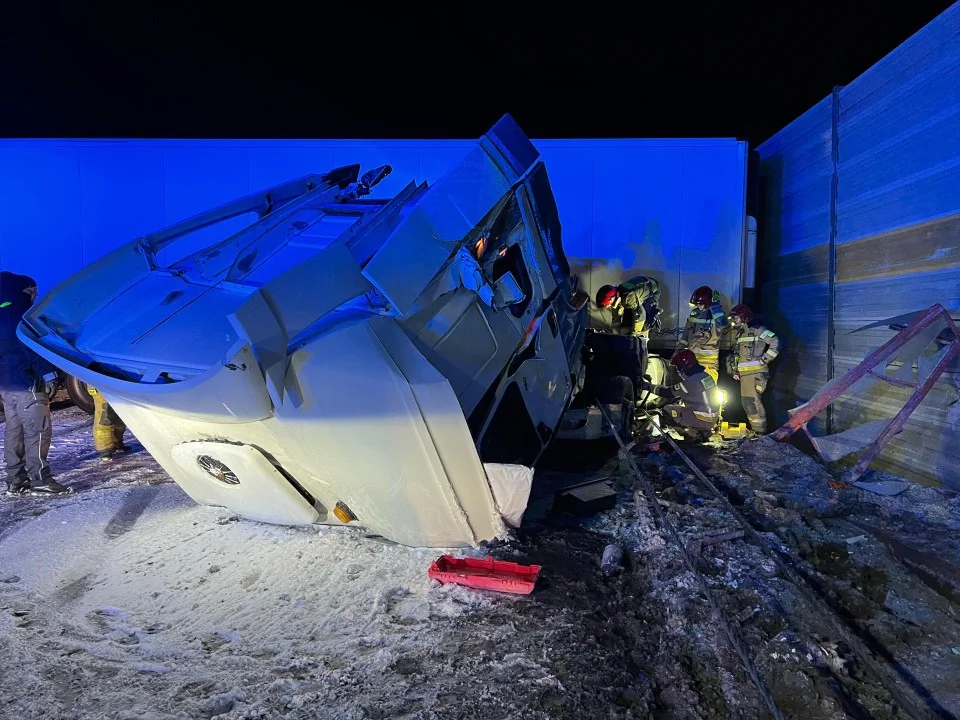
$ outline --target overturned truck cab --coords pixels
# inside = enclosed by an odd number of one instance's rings
[[[388,165],[363,174],[357,164],[302,178],[238,200],[127,244],[85,268],[43,297],[25,317],[19,331],[22,340],[59,367],[102,392],[155,459],[196,502],[226,507],[246,518],[277,524],[353,523],[404,545],[437,547],[468,546],[501,536],[525,491],[502,481],[504,465],[532,466],[550,442],[573,395],[587,319],[586,295],[576,291],[561,245],[558,211],[540,154],[508,115],[503,117],[456,166],[433,185],[411,183],[392,199],[373,199],[369,190],[391,170]],[[160,263],[161,251],[193,233],[252,212],[257,219],[241,231],[173,263]]]

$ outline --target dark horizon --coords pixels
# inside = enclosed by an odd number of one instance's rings
[[[647,10],[639,22],[626,16],[524,17],[519,13],[474,12],[471,20],[458,11],[439,10],[424,19],[370,9],[370,16],[291,9],[251,18],[243,28],[238,10],[165,10],[163,17],[101,2],[78,8],[56,3],[44,19],[24,17],[23,8],[15,8],[0,33],[0,137],[27,138],[477,138],[504,113],[512,114],[530,137],[739,137],[755,147],[829,94],[834,86],[848,84],[952,4],[927,0],[909,4],[891,15],[851,0],[830,4],[756,10],[742,16],[714,9]]]

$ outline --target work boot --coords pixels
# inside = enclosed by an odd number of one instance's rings
[[[744,433],[743,438],[745,440],[753,440],[763,436],[767,433],[764,426],[757,426],[751,425],[748,430]]]
[[[111,461],[117,457],[123,455],[130,453],[132,450],[130,446],[123,444],[107,449],[98,451],[101,462],[107,462]]]
[[[30,486],[29,491],[32,494],[52,496],[57,495],[66,495],[74,493],[73,487],[63,485],[52,479],[44,481],[40,484]]]
[[[22,479],[18,478],[11,481],[7,480],[7,487],[6,494],[9,496],[21,496],[26,494],[29,489],[30,484],[28,479]]]

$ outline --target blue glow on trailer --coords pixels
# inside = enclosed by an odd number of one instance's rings
[[[412,180],[434,182],[470,148],[474,141],[42,140],[0,140],[0,267],[36,277],[42,294],[96,258],[136,238],[224,202],[295,177],[357,162],[365,169],[388,163],[394,172],[375,188],[374,197],[392,196]],[[688,275],[738,295],[744,226],[747,146],[743,141],[714,139],[534,140],[546,163],[563,225],[563,243],[574,273],[587,276],[585,289],[636,274],[654,274],[668,289],[664,302],[674,314],[684,311],[689,290],[679,279]],[[218,226],[167,249],[160,261],[169,263],[246,224],[238,218],[232,227]]]

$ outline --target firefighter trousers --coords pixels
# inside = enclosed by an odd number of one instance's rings
[[[126,426],[106,400],[103,395],[93,388],[87,388],[95,402],[94,425],[93,433],[95,450],[101,454],[108,454],[124,447],[123,436],[126,430]]]
[[[740,374],[740,390],[742,406],[747,416],[751,429],[758,434],[766,434],[766,415],[762,400],[762,395],[767,386],[768,378],[768,372],[745,374]]]
[[[663,417],[671,424],[678,428],[686,436],[693,439],[705,439],[709,437],[715,427],[716,421],[709,421],[697,416],[693,409],[678,403],[673,403],[663,407]]]

